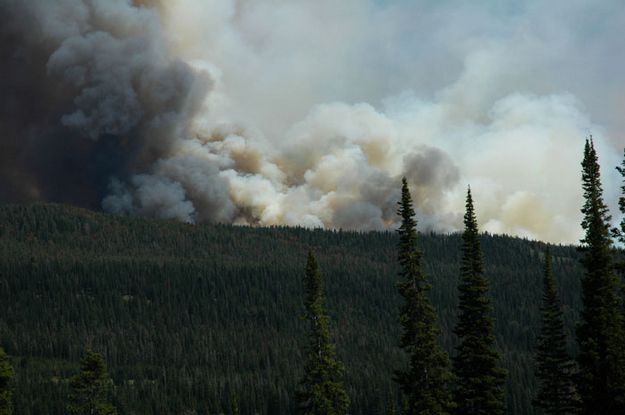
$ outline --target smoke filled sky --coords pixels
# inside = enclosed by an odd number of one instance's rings
[[[591,133],[600,154],[606,199],[616,219],[619,179],[614,167],[620,163],[625,143],[625,2],[620,0],[486,1],[341,0],[0,0],[0,102],[0,202],[57,201],[109,211],[192,222],[216,222],[354,229],[386,229],[395,226],[400,177],[408,177],[422,229],[446,232],[460,229],[467,184],[472,186],[481,229],[556,242],[576,242],[580,237],[581,202],[580,164],[584,140]]]

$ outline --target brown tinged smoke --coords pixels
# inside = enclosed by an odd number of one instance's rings
[[[585,10],[567,6],[567,20],[544,18],[562,7],[529,5],[517,14],[497,16],[488,7],[465,6],[473,20],[447,4],[421,10],[419,2],[383,6],[360,0],[268,2],[240,0],[0,0],[0,95],[0,202],[57,201],[126,214],[200,222],[302,226],[353,229],[387,229],[395,226],[400,177],[409,178],[421,229],[456,231],[461,224],[465,186],[469,182],[479,203],[481,229],[560,242],[577,240],[581,194],[578,183],[578,159],[586,132],[603,131],[581,109],[580,96],[591,103],[596,88],[575,89],[585,74],[576,72],[575,53],[548,36],[556,25],[565,38],[577,35],[567,25]],[[621,26],[616,20],[586,40],[589,48],[606,42]],[[607,140],[596,140],[602,156],[611,154],[611,135],[606,131]],[[418,49],[407,46],[406,36],[414,36]],[[609,16],[625,16],[624,12],[610,10]],[[603,164],[616,165],[619,161],[607,158]],[[604,175],[609,192],[610,174]],[[427,30],[436,21],[437,31]]]
[[[398,177],[403,173],[414,178],[427,211],[440,200],[429,189],[450,187],[458,180],[457,169],[440,150],[423,148],[423,152],[406,156],[405,172],[388,173],[384,168],[391,139],[379,130],[380,137],[368,137],[368,130],[338,140],[328,135],[320,154],[310,155],[306,137],[291,137],[293,144],[283,154],[263,152],[241,129],[227,127],[225,133],[213,129],[209,133],[192,130],[191,125],[212,85],[206,71],[195,70],[171,54],[165,40],[160,15],[151,2],[104,1],[92,0],[32,1],[6,0],[0,1],[2,70],[0,88],[5,108],[0,121],[3,130],[0,179],[0,200],[7,202],[58,201],[117,212],[194,221],[212,221],[269,224],[285,223],[360,229],[383,229],[393,223]],[[357,116],[374,116],[372,108],[365,108]],[[319,126],[312,125],[302,134],[309,135]],[[312,116],[312,123],[325,122]],[[339,164],[351,171],[340,172]]]

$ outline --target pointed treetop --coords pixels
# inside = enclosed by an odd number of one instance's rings
[[[401,224],[398,230],[398,260],[400,267],[400,275],[399,291],[404,300],[400,314],[402,329],[400,344],[406,355],[408,362],[402,369],[395,372],[395,380],[399,385],[404,396],[406,406],[402,412],[407,415],[425,414],[434,415],[448,415],[453,404],[449,387],[451,378],[448,357],[437,342],[440,332],[435,311],[428,297],[430,283],[421,269],[421,253],[418,249],[415,214],[406,178],[402,179],[402,192],[397,215],[401,216]]]
[[[592,134],[588,134],[590,135],[585,139],[585,147],[590,150],[590,149],[594,149],[594,140]]]
[[[417,221],[415,217],[415,212],[412,204],[412,200],[407,181],[405,177],[402,178],[402,185],[401,198],[398,204],[397,214],[401,217],[401,223],[397,231],[400,241],[400,245],[404,246],[403,255],[400,251],[400,262],[403,263],[406,261],[418,260],[419,254],[417,251],[416,243],[417,233],[416,231]]]
[[[490,303],[488,281],[484,275],[484,267],[475,212],[470,188],[467,189],[466,212],[464,217],[465,229],[462,235],[463,239],[459,291],[458,319],[454,332],[459,338],[453,363],[456,385],[453,392],[456,406],[454,415],[472,415],[476,414],[503,415],[505,411],[504,384],[506,372],[499,365],[499,355],[495,346],[495,337],[493,333],[494,321],[492,317],[492,307]]]
[[[409,219],[411,225],[416,227],[416,222],[413,218],[415,214],[412,204],[412,200],[407,181],[405,177],[403,177],[402,180],[401,199],[398,203],[399,206],[398,213],[404,220]]]
[[[580,321],[576,331],[579,349],[577,360],[579,365],[578,390],[582,403],[582,414],[596,414],[599,407],[602,413],[625,413],[625,336],[622,309],[622,300],[619,292],[620,282],[614,272],[614,262],[610,232],[610,217],[608,208],[604,201],[600,173],[600,167],[592,139],[590,136],[586,141],[582,163],[582,184],[584,203],[581,210],[583,217],[581,224],[586,234],[581,241],[584,254],[582,260],[585,271],[582,281],[582,308],[580,312]]]
[[[623,160],[620,166],[615,167],[622,177],[621,194],[618,203],[619,208],[620,212],[624,215],[620,223],[620,229],[615,229],[613,232],[620,242],[625,244],[625,149],[624,147],[623,156]]]
[[[581,226],[586,232],[585,238],[580,241],[585,245],[590,243],[589,235],[595,235],[603,243],[610,244],[609,231],[609,223],[611,219],[607,205],[603,202],[603,191],[601,183],[600,165],[591,135],[586,141],[582,163],[582,186],[584,193],[585,202],[581,210],[584,216]]]
[[[471,206],[471,210],[473,210],[473,201],[471,189],[470,185],[469,184],[467,188],[466,205],[467,207]]]
[[[464,217],[464,223],[468,231],[472,232],[477,233],[477,221],[474,206],[470,185],[467,190],[466,205],[466,211]]]
[[[298,405],[299,413],[303,415],[344,415],[348,412],[349,398],[342,383],[343,369],[342,363],[337,359],[335,347],[330,338],[329,319],[324,305],[323,288],[323,278],[313,252],[309,250],[304,277],[304,284],[305,292],[304,301],[305,311],[304,318],[308,324],[306,355],[304,366],[304,374],[296,394]]]
[[[70,382],[70,392],[68,408],[68,413],[73,414],[116,415],[118,410],[109,402],[109,394],[112,381],[107,370],[106,364],[101,354],[88,350],[80,362],[81,369],[80,373],[73,377]]]

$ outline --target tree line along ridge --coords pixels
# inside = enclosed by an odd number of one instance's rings
[[[625,243],[625,219],[613,230],[603,196],[598,158],[591,138],[585,144],[582,168],[584,238],[579,248],[478,233],[473,197],[468,190],[463,235],[418,234],[408,185],[404,179],[398,211],[402,224],[396,233],[366,233],[279,228],[251,228],[220,225],[193,226],[171,222],[109,216],[59,205],[0,206],[0,413],[155,413],[245,413],[370,414],[381,413],[428,414],[625,414],[625,325],[623,293],[623,251],[614,247],[614,241]],[[625,158],[618,170],[624,176],[619,209],[625,215]],[[305,273],[300,270],[307,251]]]

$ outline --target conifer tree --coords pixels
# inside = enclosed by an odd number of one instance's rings
[[[624,157],[621,166],[615,167],[622,177],[621,193],[618,204],[620,212],[623,216],[619,227],[612,229],[612,232],[615,239],[622,244],[625,244],[625,149],[624,152]],[[621,252],[620,261],[616,261],[615,267],[621,278],[621,284],[625,283],[625,261],[622,256],[624,256]],[[624,298],[625,300],[625,285],[623,285],[623,290]]]
[[[411,198],[405,177],[402,181],[402,192],[397,215],[401,216],[401,225],[398,230],[399,238],[399,251],[398,256],[401,281],[399,285],[399,291],[404,300],[400,316],[400,321],[403,329],[400,344],[409,358],[408,368],[396,371],[396,378],[405,398],[404,413],[409,415],[426,414],[448,414],[453,405],[450,389],[451,376],[448,355],[441,350],[438,340],[440,332],[435,311],[428,297],[429,291],[431,287],[421,269],[421,254],[417,247],[416,221]]]
[[[577,330],[577,339],[579,346],[578,364],[579,368],[578,386],[583,414],[610,414],[625,413],[625,342],[621,304],[618,292],[618,282],[614,272],[610,238],[608,209],[603,200],[598,159],[592,139],[586,141],[582,166],[582,178],[585,202],[582,209],[583,217],[582,226],[585,231],[585,238],[581,241],[584,254],[582,261],[585,271],[582,283],[582,309]]]
[[[566,336],[564,330],[563,316],[560,302],[557,295],[555,279],[553,275],[551,255],[547,247],[545,255],[545,266],[543,282],[544,288],[542,310],[542,324],[538,342],[536,358],[536,374],[539,386],[534,405],[539,408],[547,415],[563,415],[575,413],[577,406],[575,400],[575,392],[573,378],[573,363],[566,349]]]
[[[12,399],[11,382],[14,372],[7,355],[4,350],[5,349],[0,348],[0,415],[8,415],[12,414]]]
[[[100,354],[88,350],[86,354],[81,360],[81,372],[70,380],[70,393],[68,411],[70,414],[81,415],[113,415],[117,413],[115,407],[109,402],[108,397],[109,388],[111,381],[104,360]]]
[[[618,203],[620,212],[623,216],[620,223],[620,227],[613,230],[613,235],[621,244],[625,245],[625,148],[624,150],[624,157],[621,166],[616,168],[622,177],[621,192]],[[620,276],[621,292],[623,311],[624,317],[625,315],[625,255],[621,250],[619,259],[616,261],[615,268],[617,272]],[[625,317],[624,321],[625,324]]]
[[[621,194],[619,198],[619,202],[618,203],[620,212],[625,215],[625,148],[624,151],[624,155],[622,163],[620,167],[617,167],[618,172],[620,173],[622,177]],[[624,216],[620,223],[620,242],[625,243],[625,216]]]
[[[458,322],[454,331],[459,338],[459,342],[453,362],[453,367],[456,383],[454,390],[454,398],[456,406],[455,415],[499,415],[505,413],[504,387],[505,371],[499,367],[499,355],[495,348],[495,340],[493,329],[492,307],[488,296],[489,284],[484,275],[484,268],[477,224],[470,188],[467,193],[466,210],[464,218],[465,229],[463,235],[461,275],[459,289],[459,309]]]
[[[306,265],[304,282],[305,290],[305,296],[304,300],[305,310],[304,317],[308,324],[308,341],[306,353],[305,372],[297,394],[298,409],[301,414],[310,415],[343,415],[347,413],[349,405],[349,398],[342,383],[343,365],[337,360],[335,348],[330,339],[329,318],[326,313],[323,289],[323,279],[313,253],[309,251]]]

